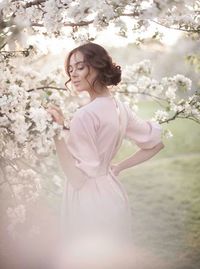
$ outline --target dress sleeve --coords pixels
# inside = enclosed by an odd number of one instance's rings
[[[89,177],[94,177],[98,171],[99,163],[99,158],[97,148],[96,136],[97,132],[97,128],[98,128],[96,119],[92,116],[90,112],[82,110],[81,111],[77,111],[74,115],[73,119],[71,120],[70,127],[69,135],[67,143],[68,149],[75,160],[75,166],[81,170],[85,174]]]
[[[133,140],[138,147],[142,149],[150,149],[154,147],[161,142],[162,142],[161,137],[162,129],[160,124],[149,120],[145,120],[137,116],[135,112],[131,110],[130,106],[126,106],[128,119],[125,137],[126,138],[130,139],[128,140]]]

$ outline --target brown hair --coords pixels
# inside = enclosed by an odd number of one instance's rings
[[[121,80],[121,67],[113,62],[107,51],[101,46],[97,44],[90,42],[89,42],[73,49],[68,55],[65,62],[65,70],[69,77],[69,79],[65,84],[67,88],[67,83],[71,81],[69,70],[69,65],[71,56],[78,51],[82,53],[84,57],[84,62],[88,65],[88,69],[91,66],[98,71],[98,74],[94,81],[92,86],[94,90],[95,83],[98,82],[103,86],[117,85]]]

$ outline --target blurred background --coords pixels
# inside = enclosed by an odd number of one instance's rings
[[[133,218],[133,232],[136,245],[166,260],[170,261],[172,269],[200,269],[200,126],[196,122],[186,119],[177,119],[163,125],[172,131],[173,137],[164,139],[165,148],[147,162],[122,172],[118,177],[128,192]],[[95,42],[104,46],[110,53],[116,63],[122,66],[122,71],[127,65],[131,65],[146,59],[150,59],[153,66],[153,77],[159,80],[163,77],[183,74],[192,80],[192,93],[200,86],[199,70],[195,70],[194,66],[189,63],[187,56],[193,54],[199,54],[200,43],[198,39],[187,38],[182,32],[159,27],[159,31],[163,34],[162,38],[153,37],[151,32],[144,36],[142,42],[131,35],[127,38],[116,36],[111,27],[98,36]],[[48,234],[52,233],[59,212],[64,182],[64,177],[55,154],[50,157],[51,170],[48,171],[48,180],[42,181],[42,188],[39,199],[34,206],[29,208],[29,218],[38,218],[38,213],[42,219],[38,219],[48,230]],[[72,40],[51,38],[37,34],[28,39],[31,44],[36,44],[41,50],[41,56],[31,63],[31,68],[40,72],[44,77],[57,67],[63,69],[62,80],[58,82],[62,84],[67,80],[64,73],[64,59],[68,52],[76,45]],[[145,119],[151,118],[154,112],[159,108],[159,104],[141,97],[138,104],[138,115]],[[124,142],[113,162],[124,159],[138,149],[128,141]],[[7,200],[9,191],[6,187],[2,187],[0,192],[2,210],[9,204]],[[1,249],[6,248],[2,236]],[[36,229],[33,233],[35,237],[40,236]],[[57,191],[57,186],[61,187],[61,191]],[[8,241],[6,235],[4,241]]]

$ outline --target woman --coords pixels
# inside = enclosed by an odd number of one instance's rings
[[[77,92],[87,91],[90,96],[90,102],[76,111],[70,125],[70,130],[66,130],[66,135],[64,139],[55,138],[57,153],[62,167],[67,179],[64,191],[63,206],[63,232],[64,240],[70,253],[69,249],[79,249],[79,260],[71,254],[71,262],[69,255],[64,262],[74,268],[88,268],[93,256],[97,263],[90,268],[117,268],[122,260],[118,259],[118,265],[114,262],[121,252],[118,247],[130,244],[131,232],[131,221],[130,209],[127,194],[117,177],[121,171],[150,159],[164,147],[161,138],[161,126],[154,122],[142,120],[131,110],[129,106],[114,98],[109,90],[109,86],[116,85],[121,81],[121,68],[112,62],[111,58],[103,47],[93,43],[87,43],[76,48],[69,53],[65,63],[65,69],[73,86]],[[128,138],[135,142],[140,149],[132,156],[116,164],[110,164],[117,152],[124,138]],[[48,111],[56,122],[62,125],[64,124],[64,116],[58,107],[52,106]],[[95,242],[96,252],[91,255],[91,242]],[[79,265],[72,264],[72,259],[81,261]],[[106,254],[101,252],[106,249]]]

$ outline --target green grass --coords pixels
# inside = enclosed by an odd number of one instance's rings
[[[131,205],[133,216],[133,229],[135,241],[138,244],[148,248],[176,263],[174,268],[200,268],[200,165],[200,126],[192,121],[184,119],[171,122],[166,126],[173,132],[173,138],[169,139],[164,139],[165,148],[152,158],[146,162],[135,167],[130,168],[120,174],[119,179],[124,185],[128,193]],[[151,117],[155,108],[155,104],[144,102],[140,104],[139,115],[146,119]],[[118,161],[133,153],[137,148],[125,142],[114,160]]]

